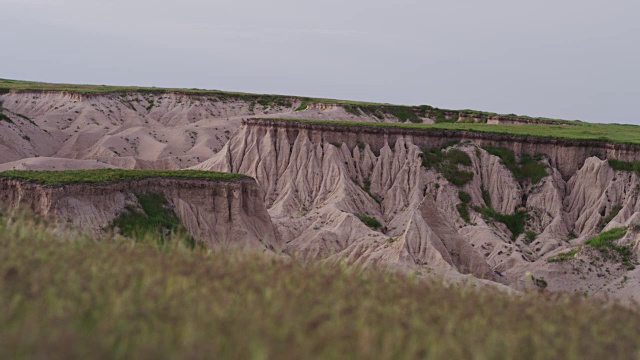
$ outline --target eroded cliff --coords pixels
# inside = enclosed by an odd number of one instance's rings
[[[638,279],[638,271],[613,260],[602,259],[602,265],[593,265],[591,270],[568,272],[565,267],[576,262],[597,262],[598,254],[581,245],[586,239],[615,226],[629,226],[626,235],[616,243],[632,248],[634,262],[639,252],[637,222],[640,218],[638,173],[613,170],[605,159],[610,156],[633,160],[639,155],[633,146],[539,138],[516,139],[512,136],[390,128],[326,125],[264,119],[247,121],[222,150],[196,168],[243,173],[255,177],[264,191],[264,199],[276,227],[290,251],[312,257],[343,259],[364,265],[397,266],[454,277],[464,273],[522,288],[532,283],[551,288],[597,293],[610,290],[608,286],[622,276]],[[574,248],[580,251],[566,262],[549,262],[549,257]],[[625,281],[624,290],[637,296],[638,284]],[[510,165],[496,153],[514,154],[516,161]],[[430,151],[437,155],[431,167],[426,160]],[[537,168],[537,175],[526,175],[526,167]],[[560,273],[568,279],[554,281]],[[603,271],[614,267],[620,271]]]
[[[100,233],[111,225],[113,220],[128,209],[140,207],[136,194],[161,194],[167,201],[167,205],[177,216],[186,230],[197,240],[205,242],[212,246],[251,248],[263,248],[278,252],[282,250],[282,245],[275,233],[274,228],[262,200],[263,194],[253,178],[244,178],[233,180],[178,179],[166,178],[148,178],[120,181],[103,184],[92,184],[74,183],[50,186],[11,178],[0,178],[0,203],[12,207],[25,206],[37,213],[59,222],[71,224],[80,228]]]

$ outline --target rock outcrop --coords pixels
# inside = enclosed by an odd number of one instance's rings
[[[580,246],[588,237],[596,235],[606,226],[633,226],[640,218],[638,195],[640,180],[635,173],[615,171],[605,161],[589,154],[616,155],[632,161],[639,155],[633,146],[567,141],[451,131],[427,131],[407,129],[317,124],[265,119],[248,120],[219,153],[194,168],[242,173],[255,177],[264,191],[265,203],[277,229],[290,252],[297,252],[307,257],[341,259],[366,266],[392,266],[452,276],[468,274],[521,288],[528,286],[527,273],[547,279],[551,288],[599,293],[608,281],[594,287],[587,281],[588,275],[576,272],[566,281],[553,282],[548,274],[556,274],[565,263],[550,263],[546,259],[560,252]],[[426,148],[456,149],[468,155],[471,163],[458,165],[458,169],[472,174],[471,180],[461,185],[452,184],[440,169],[423,167],[422,160]],[[535,184],[529,179],[517,179],[501,159],[482,149],[484,145],[499,146],[512,150],[516,154],[542,154],[538,160],[548,174]],[[630,232],[620,243],[630,245],[637,254],[639,245],[634,232]],[[514,234],[513,222],[517,213],[525,214],[520,231]],[[511,219],[503,220],[482,215],[481,207]],[[374,217],[380,225],[368,223],[364,216]],[[466,208],[469,218],[462,218],[461,206]],[[461,193],[467,193],[469,198],[463,205]]]
[[[249,178],[234,180],[207,180],[160,178],[149,178],[121,181],[105,184],[87,184],[75,183],[53,186],[47,186],[35,183],[0,177],[0,203],[12,207],[25,206],[37,213],[62,223],[68,223],[84,229],[100,233],[128,206],[138,206],[135,193],[158,193],[163,195],[188,232],[197,240],[205,242],[213,246],[233,247],[266,248],[280,252],[282,246],[262,201],[262,192],[253,179]]]

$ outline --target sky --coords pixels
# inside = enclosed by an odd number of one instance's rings
[[[640,20],[640,1],[634,0],[495,0],[399,1],[361,0],[354,1],[256,0],[215,1],[195,0],[166,1],[156,0],[0,0],[1,15],[0,78],[54,82],[196,88],[347,99],[413,105],[426,104],[443,108],[477,110],[590,121],[640,124]]]

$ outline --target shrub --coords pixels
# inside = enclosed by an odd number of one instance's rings
[[[483,187],[481,190],[482,194],[482,198],[487,208],[492,208],[491,198],[489,192]]]
[[[418,117],[412,108],[406,107],[391,107],[389,108],[385,108],[386,112],[396,117],[399,121],[404,122],[409,121],[413,123],[422,123],[422,118]]]
[[[443,170],[443,175],[448,181],[457,186],[462,186],[469,182],[473,179],[474,173],[469,171],[459,170],[454,166],[446,166]]]
[[[455,149],[450,149],[447,153],[447,159],[451,164],[458,165],[458,164],[466,166],[470,166],[473,164],[472,163],[471,159],[467,153],[461,150],[457,149],[453,148]]]
[[[531,231],[527,231],[525,234],[525,237],[524,242],[528,244],[532,243],[537,238],[537,234],[535,232]]]
[[[476,207],[475,210],[486,218],[492,219],[502,223],[511,231],[512,235],[512,239],[516,239],[519,235],[523,233],[528,215],[525,211],[517,211],[510,215],[504,214],[499,213],[493,209],[489,208]]]
[[[627,162],[615,159],[609,159],[608,162],[609,166],[613,169],[619,171],[631,171],[640,172],[640,162]]]
[[[467,223],[471,222],[470,221],[470,216],[468,206],[466,203],[462,203],[455,206],[459,214],[463,220]]]
[[[372,229],[375,230],[382,228],[382,224],[379,221],[379,220],[374,217],[362,214],[356,214],[357,217],[366,225]]]
[[[614,217],[616,217],[622,208],[622,205],[618,204],[614,205],[616,206],[613,206],[609,213],[599,221],[598,226],[599,229],[602,229],[613,220]]]
[[[422,159],[422,165],[429,169],[433,169],[440,172],[448,181],[457,186],[461,186],[469,182],[473,179],[474,173],[472,172],[458,169],[458,165],[471,165],[471,160],[466,153],[458,149],[451,149],[445,153],[439,148],[429,148],[423,150],[421,155]]]
[[[157,239],[159,244],[165,244],[172,236],[191,248],[195,247],[195,240],[189,236],[174,211],[168,208],[168,202],[162,193],[137,193],[136,197],[140,206],[141,211],[135,207],[129,205],[118,217],[112,221],[110,228],[117,227],[122,235],[140,241],[149,237]],[[170,233],[170,237],[166,235]]]
[[[548,175],[545,165],[539,163],[537,159],[542,159],[541,155],[538,154],[534,157],[526,153],[522,154],[520,162],[517,162],[513,151],[503,147],[485,146],[482,148],[491,154],[500,158],[505,166],[509,169],[517,181],[522,181],[526,179],[530,179],[531,183],[535,184]]]
[[[301,111],[302,111],[306,110],[308,106],[307,101],[302,101],[302,102],[295,110],[296,112]]]
[[[468,193],[464,191],[459,191],[459,200],[466,204],[470,203],[471,199],[471,195]]]
[[[361,116],[362,114],[360,109],[359,108],[359,107],[352,105],[344,105],[343,107],[346,112],[353,115],[357,116]]]

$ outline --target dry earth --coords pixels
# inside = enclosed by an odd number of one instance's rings
[[[458,167],[473,174],[473,180],[462,186],[453,185],[438,171],[422,166],[422,147],[442,146],[445,141],[412,134],[390,135],[286,127],[254,120],[242,125],[242,119],[275,117],[380,121],[375,117],[354,116],[339,105],[311,104],[304,111],[294,111],[301,104],[295,99],[285,106],[265,106],[237,99],[171,94],[154,95],[133,93],[86,95],[58,92],[12,92],[0,96],[6,112],[13,123],[0,121],[0,169],[65,169],[106,167],[175,169],[188,168],[238,172],[255,177],[261,189],[255,201],[265,205],[274,227],[272,242],[304,257],[347,261],[361,265],[397,268],[442,276],[451,281],[497,282],[519,290],[532,285],[531,277],[545,281],[549,289],[640,300],[640,268],[632,270],[582,244],[586,239],[604,230],[623,225],[631,229],[618,243],[632,247],[634,262],[640,253],[640,234],[633,225],[640,224],[640,180],[637,173],[614,171],[603,157],[594,157],[591,149],[559,144],[499,143],[491,139],[469,139],[444,149],[456,148],[468,154],[472,165]],[[515,152],[540,153],[549,175],[536,184],[517,180],[501,160],[480,147],[489,144],[511,147]],[[514,239],[505,224],[485,218],[474,207],[491,207],[501,214],[510,214],[519,209],[528,211],[527,231],[537,234],[533,242],[523,234]],[[203,215],[194,220],[188,212],[180,210],[182,220],[203,238],[213,228],[200,225],[208,219]],[[458,212],[460,190],[470,194],[468,222]],[[548,262],[549,257],[577,248],[576,256],[564,262]],[[383,227],[372,230],[357,217],[364,214],[378,219]],[[620,210],[607,225],[600,222],[619,205]],[[391,116],[382,121],[396,121]]]

